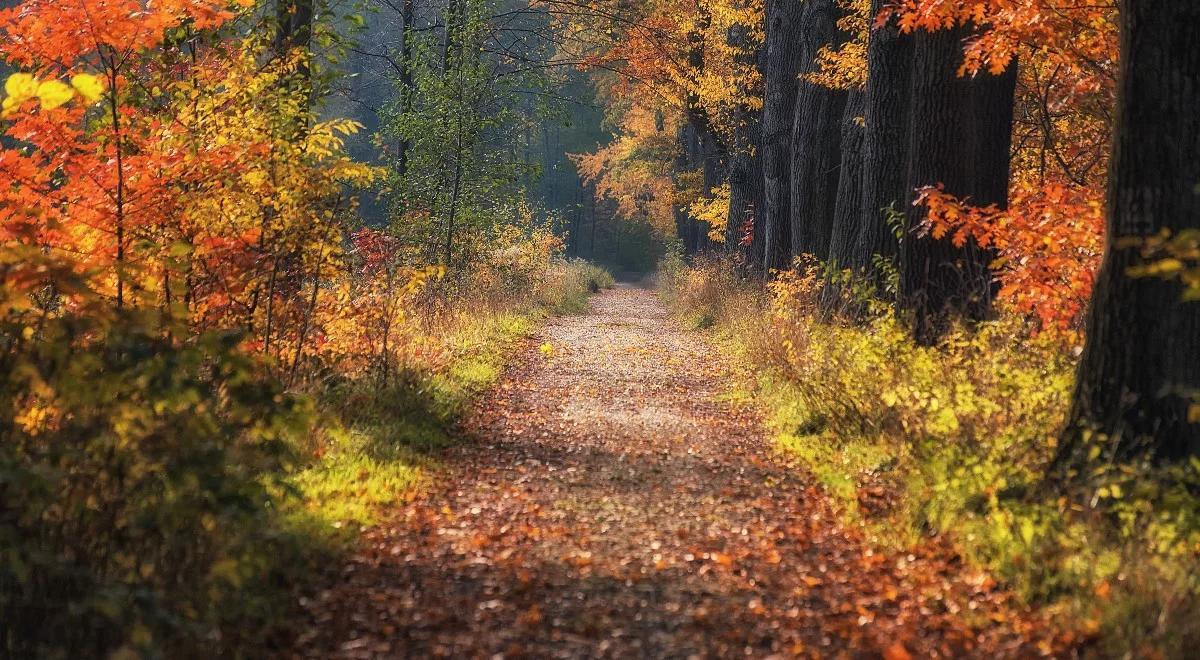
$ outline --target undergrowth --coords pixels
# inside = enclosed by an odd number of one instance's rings
[[[1075,353],[1061,337],[1036,334],[1021,319],[1003,314],[996,321],[952,329],[936,347],[919,347],[884,305],[842,286],[835,290],[818,267],[802,267],[776,275],[768,285],[738,276],[734,265],[718,260],[687,268],[677,256],[668,256],[660,268],[660,288],[673,309],[697,328],[714,327],[724,346],[750,367],[744,387],[765,411],[780,448],[812,471],[852,523],[862,525],[877,544],[909,547],[934,534],[950,540],[968,562],[983,568],[1027,601],[1064,616],[1064,623],[1089,644],[1089,651],[1108,657],[1185,656],[1200,640],[1200,559],[1200,465],[1159,466],[1113,462],[1093,451],[1094,467],[1085,483],[1068,488],[1047,478],[1073,385]]]
[[[612,282],[605,272],[586,263],[558,261],[551,241],[474,269],[415,300],[389,329],[386,358],[368,350],[324,352],[289,389],[273,362],[246,350],[239,332],[210,332],[179,342],[187,328],[170,325],[160,310],[54,315],[14,304],[23,300],[7,286],[0,289],[8,314],[0,317],[0,417],[13,423],[0,426],[0,657],[257,657],[286,637],[297,593],[353,541],[356,530],[375,521],[437,473],[437,449],[451,442],[451,427],[474,397],[497,378],[507,358],[544,315],[584,310],[588,293]]]
[[[310,459],[295,477],[305,505],[292,515],[298,524],[314,526],[332,536],[377,522],[384,507],[403,501],[437,472],[436,451],[452,443],[451,428],[474,398],[498,378],[506,361],[523,338],[547,315],[577,313],[586,309],[588,294],[614,285],[609,273],[587,261],[553,261],[514,291],[510,279],[476,280],[458,287],[470,293],[434,301],[407,321],[407,333],[398,367],[384,379],[377,373],[324,385],[314,392],[320,418],[300,451]]]

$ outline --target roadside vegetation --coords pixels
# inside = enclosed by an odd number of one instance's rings
[[[1057,439],[1066,421],[1078,358],[1067,336],[1035,333],[1019,316],[1005,314],[982,324],[954,327],[934,346],[918,346],[887,306],[866,292],[830,286],[828,271],[812,263],[779,274],[768,284],[739,276],[729,262],[715,259],[689,267],[670,255],[662,264],[660,290],[680,317],[697,329],[711,328],[727,351],[746,367],[734,395],[763,407],[779,449],[817,477],[850,524],[860,525],[880,546],[910,548],[938,539],[1031,604],[1059,613],[1058,621],[1110,657],[1183,656],[1195,645],[1200,537],[1200,506],[1194,496],[1200,483],[1200,462],[1163,466],[1150,463],[1103,462],[1068,490],[1051,477]]]

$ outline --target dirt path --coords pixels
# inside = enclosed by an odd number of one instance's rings
[[[985,580],[938,556],[891,556],[869,551],[854,533],[839,525],[825,498],[806,475],[775,456],[754,414],[720,402],[729,369],[700,335],[676,325],[652,292],[627,286],[593,296],[591,314],[553,320],[464,425],[468,440],[444,456],[449,471],[427,495],[399,510],[393,522],[367,532],[362,549],[308,606],[312,620],[299,645],[309,657],[716,657],[817,656],[886,657],[1033,656],[1049,647],[1030,639],[1043,628],[1027,622]]]

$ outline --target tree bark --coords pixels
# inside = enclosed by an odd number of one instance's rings
[[[742,266],[756,271],[763,262],[764,177],[762,165],[762,111],[744,103],[736,108],[733,136],[728,155],[728,180],[730,187],[730,205],[726,223],[725,242],[726,251],[740,255]],[[728,31],[727,44],[735,50],[734,62],[749,71],[761,72],[762,45],[753,41],[751,35],[752,25],[736,24]],[[744,79],[739,93],[746,99],[761,94],[761,90],[751,87]]]
[[[841,162],[833,224],[828,259],[832,265],[839,269],[849,268],[853,266],[861,224],[863,220],[862,187],[863,182],[865,129],[863,123],[866,100],[864,90],[851,90],[841,123]]]
[[[1082,431],[1088,428],[1106,435],[1109,447],[1119,459],[1151,451],[1161,461],[1200,455],[1200,425],[1188,422],[1188,409],[1194,402],[1189,393],[1200,390],[1200,303],[1181,301],[1182,285],[1157,277],[1131,277],[1127,269],[1142,262],[1138,247],[1130,244],[1164,230],[1172,234],[1200,228],[1200,112],[1200,49],[1195,48],[1195,35],[1200,29],[1200,5],[1190,2],[1152,2],[1148,0],[1123,0],[1121,7],[1121,63],[1118,108],[1109,178],[1106,252],[1094,289],[1086,343],[1079,370],[1070,423],[1059,449],[1059,465],[1079,459]]]
[[[913,56],[912,36],[901,35],[893,20],[871,31],[868,43],[868,73],[865,96],[865,114],[862,195],[862,218],[855,240],[854,255],[849,265],[859,272],[871,274],[878,282],[874,267],[875,255],[890,259],[898,254],[898,244],[890,221],[891,211],[904,212],[908,164],[908,134]],[[889,0],[872,0],[871,17],[877,16]]]
[[[809,82],[802,77],[819,69],[815,59],[823,46],[838,47],[846,38],[836,24],[843,14],[836,0],[806,0],[799,26],[802,59],[792,131],[790,176],[791,254],[811,254],[822,260],[828,259],[837,194],[840,164],[840,124],[847,100],[847,93]]]
[[[744,256],[744,264],[757,266],[762,263],[763,235],[764,180],[762,162],[762,134],[758,113],[747,110],[740,117],[740,125],[734,130],[734,142],[729,161],[730,204],[725,237],[727,250],[741,252]],[[747,222],[751,233],[749,245],[741,245]]]
[[[796,100],[797,78],[802,60],[801,45],[796,36],[803,4],[795,0],[766,0],[766,29],[763,62],[764,83],[765,87],[762,126],[765,213],[764,220],[763,270],[785,268],[790,265],[791,248],[790,217],[790,199],[791,133]]]
[[[914,338],[925,345],[935,343],[955,315],[980,320],[989,310],[995,283],[989,268],[990,254],[971,241],[957,248],[949,238],[937,239],[922,231],[927,209],[913,205],[916,189],[941,183],[947,192],[981,206],[1006,207],[1016,69],[1015,63],[999,77],[981,73],[973,78],[957,76],[966,29],[920,32],[915,35],[909,151],[907,221],[900,251],[900,286],[898,308],[911,320]]]

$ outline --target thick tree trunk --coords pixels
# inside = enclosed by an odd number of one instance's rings
[[[765,88],[762,124],[762,131],[765,209],[763,236],[763,270],[788,267],[790,263],[790,176],[791,154],[790,145],[797,86],[797,78],[802,60],[801,45],[796,32],[804,5],[796,0],[766,0],[766,31],[763,61],[764,84]]]
[[[877,280],[873,265],[876,254],[889,260],[898,254],[898,243],[889,220],[893,212],[906,212],[908,157],[908,134],[913,56],[912,37],[900,34],[894,20],[871,31],[868,43],[868,74],[866,86],[862,197],[862,218],[855,241],[854,255],[849,265],[857,271],[870,274]],[[871,17],[877,16],[889,0],[872,0]]]
[[[674,206],[674,218],[678,237],[683,248],[684,256],[690,256],[695,253],[694,236],[694,229],[696,224],[692,219],[686,207],[678,204]],[[678,149],[673,172],[680,174],[690,171],[693,167],[694,149],[692,143],[692,130],[690,124],[685,124],[677,130],[677,141]],[[679,182],[677,178],[674,185],[679,186]]]
[[[727,178],[730,188],[730,200],[725,233],[725,249],[741,255],[743,264],[753,267],[761,263],[761,218],[763,211],[763,178],[761,154],[761,112],[743,104],[736,109],[732,143],[729,149]],[[751,46],[750,27],[738,24],[729,29],[727,43],[736,50],[735,62],[749,69],[755,66],[762,50]],[[756,92],[744,84],[739,91],[743,97],[749,97]],[[748,224],[751,242],[742,246]]]
[[[749,265],[762,264],[764,187],[761,140],[762,133],[758,114],[747,109],[740,116],[741,121],[734,133],[734,142],[729,161],[730,206],[725,236],[726,248],[731,251],[740,251],[744,256],[744,262]],[[751,232],[749,245],[741,245],[747,223]]]
[[[844,35],[836,24],[843,14],[836,0],[806,0],[799,26],[799,37],[802,42],[802,64],[792,130],[790,179],[791,249],[793,254],[811,254],[824,261],[828,257],[837,195],[840,164],[840,126],[847,99],[847,91],[832,89],[806,81],[802,76],[819,70],[815,59],[822,46],[838,47],[844,40]]]
[[[1108,192],[1107,247],[1094,290],[1087,339],[1079,370],[1071,421],[1059,452],[1060,466],[1077,458],[1082,430],[1089,429],[1103,433],[1119,458],[1151,450],[1162,461],[1200,455],[1200,425],[1187,422],[1191,393],[1200,390],[1200,302],[1181,302],[1182,288],[1178,283],[1154,277],[1130,277],[1128,269],[1142,261],[1135,241],[1166,230],[1172,234],[1200,228],[1200,111],[1200,53],[1194,39],[1200,28],[1200,4],[1189,2],[1152,2],[1148,0],[1124,0],[1121,5],[1121,68],[1118,106]]]
[[[995,282],[989,269],[990,254],[970,241],[960,249],[948,238],[937,240],[922,230],[926,209],[912,206],[916,188],[943,183],[945,191],[978,205],[1006,206],[1016,68],[1015,62],[1002,76],[981,74],[973,78],[957,76],[965,29],[916,33],[912,90],[908,179],[909,203],[904,204],[909,213],[900,251],[900,308],[910,319],[916,341],[928,344],[935,342],[955,315],[981,319],[990,307]]]
[[[727,180],[728,172],[728,157],[725,145],[711,132],[711,128],[707,123],[702,127],[704,132],[697,128],[702,166],[704,189],[703,194],[707,199],[712,197],[712,190]],[[714,249],[714,241],[709,237],[712,227],[706,221],[698,224],[697,252]]]
[[[831,238],[827,262],[838,272],[851,269],[857,247],[856,242],[863,216],[862,209],[862,185],[865,130],[863,124],[863,115],[865,107],[865,94],[863,89],[850,90],[841,125],[841,161]],[[857,315],[859,303],[846,299],[845,280],[840,276],[825,283],[821,298],[821,306],[825,313],[844,313],[848,315]]]
[[[854,264],[858,237],[863,219],[862,193],[865,131],[863,115],[865,110],[865,93],[861,90],[852,90],[844,112],[841,127],[841,157],[840,172],[828,259],[837,269],[851,268]]]

